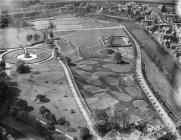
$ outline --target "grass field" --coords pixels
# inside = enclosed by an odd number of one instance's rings
[[[71,127],[76,129],[77,131],[75,132],[66,132],[71,135],[76,136],[78,136],[78,132],[78,128],[86,125],[86,124],[82,115],[80,111],[68,86],[65,75],[64,74],[63,69],[60,64],[56,61],[52,60],[48,62],[43,64],[35,65],[32,66],[32,71],[36,71],[34,73],[22,75],[18,74],[14,77],[14,81],[18,83],[18,87],[21,91],[18,97],[24,99],[29,102],[27,103],[35,109],[29,113],[33,114],[32,115],[40,119],[44,119],[39,115],[39,109],[42,105],[48,108],[56,117],[58,119],[61,117],[65,117],[69,122],[70,120]],[[50,99],[50,102],[46,103],[38,103],[34,101],[36,97],[39,94],[47,95],[45,96]],[[64,126],[57,125],[57,129],[58,128],[64,131],[67,131]],[[71,109],[75,111],[75,113],[71,113]]]
[[[28,43],[29,44],[33,44],[37,42],[41,42],[44,41],[44,35],[41,31],[37,31],[29,29],[25,29],[19,28],[20,29],[12,28],[7,28],[3,29],[0,29],[0,43],[1,41],[0,49],[16,48],[20,46],[18,45],[22,45],[22,46]],[[40,36],[40,38],[36,42],[33,38],[31,41],[27,42],[26,37],[27,35],[31,34],[29,35],[39,34]]]

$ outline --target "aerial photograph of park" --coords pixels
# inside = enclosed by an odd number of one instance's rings
[[[0,140],[181,140],[181,0],[66,0],[0,0]]]

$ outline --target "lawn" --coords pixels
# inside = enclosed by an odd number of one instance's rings
[[[8,28],[4,29],[0,29],[0,40],[1,44],[0,49],[16,48],[20,46],[18,45],[22,45],[22,46],[26,44],[26,43],[33,44],[37,42],[41,42],[44,41],[44,34],[40,31],[36,31],[32,29],[28,29],[18,28],[20,29],[12,28]],[[33,35],[35,34],[39,34],[40,36],[40,37],[37,41],[33,39],[31,41],[27,42],[26,37],[28,35]]]
[[[28,74],[22,74],[24,75],[18,74],[16,75],[13,80],[18,83],[18,87],[21,91],[18,98],[25,99],[28,103],[28,104],[34,108],[30,113],[31,114],[36,117],[42,120],[46,121],[41,117],[39,113],[39,109],[42,105],[48,108],[51,112],[51,113],[55,114],[57,120],[61,117],[65,117],[70,123],[72,128],[76,129],[76,132],[68,132],[68,130],[63,126],[57,125],[57,129],[58,128],[68,133],[73,136],[78,136],[78,128],[83,127],[81,126],[86,126],[86,124],[82,115],[69,88],[66,78],[64,74],[63,69],[59,63],[53,59],[48,62],[42,64],[36,65],[31,65],[32,71],[32,73]],[[35,102],[36,95],[37,95],[40,94],[46,95],[47,98],[51,101],[47,103],[39,103]],[[72,109],[74,112],[76,113],[72,113]],[[13,70],[12,68],[12,72],[13,74]]]

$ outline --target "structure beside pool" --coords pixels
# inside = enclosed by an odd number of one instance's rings
[[[124,36],[116,36],[113,35],[109,36],[101,36],[100,39],[103,46],[107,47],[111,45],[111,47],[130,47],[131,46],[131,42],[129,41],[128,37]]]

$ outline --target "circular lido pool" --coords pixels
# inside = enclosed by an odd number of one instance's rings
[[[18,60],[29,61],[30,61],[37,58],[39,56],[35,54],[30,53],[32,54],[28,54],[28,58],[26,55],[26,54],[19,55],[17,58]]]
[[[38,64],[43,63],[49,61],[52,57],[53,59],[53,55],[52,52],[46,49],[38,48],[26,48],[26,51],[28,52],[25,53],[24,49],[20,49],[19,47],[19,49],[8,51],[3,54],[2,59],[4,59],[7,63],[12,64],[17,64],[15,63],[19,60],[23,60],[26,64]]]
[[[103,49],[101,49],[96,52],[99,54],[105,56],[111,56],[117,51],[115,49],[107,48]]]

